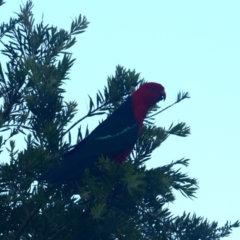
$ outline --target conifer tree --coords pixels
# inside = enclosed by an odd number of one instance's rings
[[[100,158],[94,167],[85,171],[84,176],[81,180],[70,185],[64,184],[57,186],[37,181],[39,177],[53,167],[62,163],[61,155],[82,139],[89,133],[87,128],[84,135],[80,126],[82,121],[96,115],[109,115],[124,101],[131,91],[132,87],[138,87],[146,81],[133,70],[128,70],[121,66],[117,66],[114,75],[107,78],[107,83],[102,92],[98,91],[94,97],[89,97],[89,111],[79,120],[72,122],[77,111],[77,101],[68,101],[64,99],[65,90],[63,84],[70,78],[69,73],[74,61],[70,49],[76,42],[75,36],[83,33],[88,25],[87,18],[81,15],[73,21],[68,31],[52,26],[45,25],[43,21],[36,24],[32,10],[33,6],[32,1],[27,1],[17,14],[6,23],[1,23],[0,30],[1,54],[7,58],[6,64],[0,63],[0,95],[1,99],[0,120],[0,145],[1,149],[0,180],[0,238],[5,240],[14,239],[43,239],[103,239],[126,239],[191,240],[220,239],[230,234],[233,228],[239,227],[238,221],[232,224],[228,222],[220,228],[216,222],[210,222],[206,219],[186,212],[181,216],[176,216],[170,211],[168,203],[175,201],[174,191],[179,191],[187,198],[194,198],[198,187],[197,180],[182,172],[181,167],[188,167],[189,159],[180,159],[163,166],[151,169],[147,169],[145,165],[150,158],[153,151],[172,135],[186,138],[190,133],[190,129],[185,123],[171,124],[167,129],[154,124],[154,116],[162,111],[158,106],[152,108],[146,120],[140,137],[133,151],[126,161],[120,165],[113,162],[109,159]],[[178,94],[175,104],[189,97],[187,91]],[[24,145],[20,147],[13,141],[17,137],[24,139]],[[71,135],[72,131],[78,131],[77,139],[72,139]],[[8,153],[7,157],[3,154],[6,149]],[[0,0],[0,7],[4,2]]]

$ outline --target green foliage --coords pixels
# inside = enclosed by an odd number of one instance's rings
[[[232,229],[239,226],[239,222],[232,224],[228,223],[219,229],[216,222],[210,223],[205,219],[185,213],[181,216],[174,216],[168,207],[171,202],[175,201],[174,191],[178,191],[188,198],[194,198],[198,187],[197,180],[182,172],[181,167],[187,167],[190,159],[181,159],[153,169],[145,168],[145,162],[151,158],[152,152],[164,142],[170,135],[185,137],[190,134],[190,128],[184,123],[170,124],[170,128],[158,127],[153,124],[154,116],[167,109],[159,110],[158,106],[153,107],[149,113],[139,139],[133,151],[126,161],[120,165],[113,162],[109,159],[100,158],[94,169],[86,169],[84,177],[77,182],[55,186],[36,181],[40,175],[55,165],[61,163],[61,156],[71,145],[71,130],[86,118],[98,115],[109,115],[122,103],[134,88],[139,86],[145,82],[135,70],[127,70],[121,66],[117,66],[115,74],[107,78],[107,84],[102,91],[97,92],[95,98],[89,97],[89,109],[85,116],[69,126],[77,111],[77,103],[73,101],[66,101],[63,97],[64,90],[62,86],[69,78],[69,72],[74,62],[69,50],[76,42],[75,36],[84,32],[88,25],[87,19],[81,15],[72,22],[69,32],[43,23],[36,24],[32,11],[33,4],[30,0],[20,9],[20,13],[6,23],[0,24],[0,42],[3,48],[1,52],[7,59],[6,66],[0,65],[0,96],[2,104],[0,110],[0,147],[2,151],[7,143],[10,145],[7,149],[9,158],[1,161],[0,170],[0,239],[105,239],[154,239],[169,240],[173,239],[190,240],[219,239],[230,234]],[[14,140],[15,135],[24,137],[25,145],[24,149],[19,149]],[[175,103],[169,107],[189,97],[187,92],[180,92]],[[80,141],[84,138],[81,127],[79,127],[77,140]],[[85,129],[85,136],[89,134],[89,129]],[[64,137],[68,137],[68,141],[64,141]]]

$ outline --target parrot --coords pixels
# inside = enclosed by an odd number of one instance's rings
[[[158,102],[166,99],[166,95],[164,87],[160,84],[155,82],[148,82],[143,84],[135,91],[108,117],[95,128],[90,134],[77,144],[76,144],[74,148],[62,155],[63,163],[59,165],[40,177],[40,181],[46,181],[53,184],[60,184],[69,182],[78,179],[83,173],[85,169],[90,168],[97,162],[100,157],[107,157],[116,162],[119,163],[123,162],[130,154],[140,134],[143,124],[143,122],[149,110]]]

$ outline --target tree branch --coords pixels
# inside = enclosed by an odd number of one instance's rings
[[[22,233],[27,226],[28,224],[36,214],[40,208],[41,207],[41,203],[39,203],[33,210],[27,218],[20,227],[18,231],[15,236],[14,240],[19,240]]]

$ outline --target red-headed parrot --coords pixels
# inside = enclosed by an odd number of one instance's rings
[[[145,118],[150,108],[154,106],[157,102],[166,98],[166,94],[163,85],[156,83],[150,82],[144,84],[130,96],[126,100],[116,111],[94,129],[87,137],[77,144],[74,148],[63,155],[63,163],[46,174],[41,176],[40,180],[45,180],[51,183],[58,184],[65,183],[77,179],[83,173],[85,168],[91,168],[98,159],[102,156],[107,157],[120,163],[126,159],[126,158],[131,152],[138,138]]]

